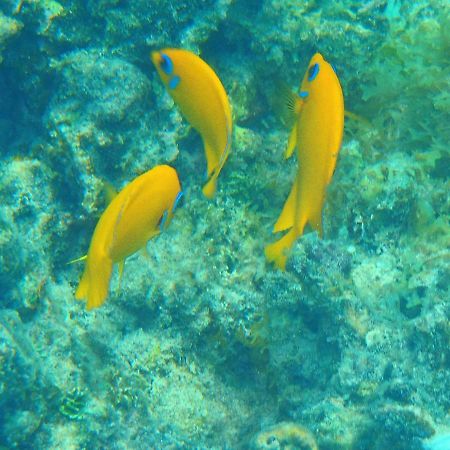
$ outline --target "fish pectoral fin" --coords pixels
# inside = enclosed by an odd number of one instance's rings
[[[295,94],[289,85],[283,81],[279,81],[275,83],[275,87],[272,96],[272,107],[282,123],[288,128],[291,128],[295,124],[300,106],[298,103],[299,96]]]
[[[296,206],[297,196],[297,180],[295,180],[290,193],[284,205],[281,213],[278,219],[273,228],[273,232],[277,232],[285,230],[294,226]]]
[[[345,110],[344,112],[344,116],[348,118],[356,121],[369,127],[372,125],[370,121],[362,116],[357,114],[350,111]]]
[[[298,126],[294,125],[289,136],[288,143],[286,148],[284,152],[284,158],[287,159],[291,157],[295,149],[297,142],[297,127]]]
[[[80,257],[72,260],[66,263],[66,265],[67,265],[83,261],[87,259],[87,255],[84,255]]]

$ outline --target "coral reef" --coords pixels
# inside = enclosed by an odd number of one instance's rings
[[[218,0],[131,2],[112,0],[5,0],[0,3],[0,295],[0,446],[7,448],[108,448],[112,441],[117,448],[296,448],[335,450],[423,449],[440,450],[447,447],[450,418],[449,181],[448,6],[444,0],[405,2],[390,0],[324,2],[265,0]],[[324,210],[324,240],[309,232],[295,245],[285,273],[272,269],[264,263],[263,246],[274,238],[270,232],[292,182],[296,163],[282,158],[288,131],[272,109],[279,80],[297,87],[310,55],[318,49],[334,64],[344,89],[347,110],[362,115],[362,120],[346,119],[345,138]],[[85,254],[95,225],[104,206],[103,180],[120,187],[157,163],[176,166],[183,186],[186,204],[177,211],[170,228],[148,244],[148,256],[140,253],[128,258],[120,287],[115,273],[108,303],[90,314],[72,297],[82,269],[68,262]],[[236,124],[232,148],[215,200],[207,202],[202,195],[204,159],[201,140],[188,127],[159,82],[149,60],[150,50],[171,45],[198,51],[215,69],[229,94]]]

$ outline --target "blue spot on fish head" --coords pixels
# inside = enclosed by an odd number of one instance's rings
[[[169,80],[169,81],[168,85],[170,89],[175,89],[179,84],[181,80],[179,76],[175,75]]]
[[[173,71],[173,63],[169,56],[163,53],[160,53],[161,57],[160,66],[164,73],[168,74],[166,75],[171,75]]]
[[[311,82],[317,77],[320,68],[318,63],[316,63],[310,67],[308,71],[308,81]]]

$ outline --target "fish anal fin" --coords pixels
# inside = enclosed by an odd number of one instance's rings
[[[85,270],[75,293],[75,298],[79,300],[86,300],[88,310],[101,306],[104,302],[108,294],[110,280],[112,272],[113,263],[111,259],[107,257],[97,257],[94,262],[88,258]]]
[[[87,296],[89,285],[89,278],[87,268],[83,273],[81,279],[75,292],[75,298],[78,300],[84,300]]]
[[[285,230],[294,226],[296,206],[297,194],[297,181],[295,180],[290,193],[284,205],[281,213],[277,221],[274,226],[273,232],[277,232]]]
[[[288,255],[297,237],[297,233],[293,227],[289,232],[285,234],[282,238],[275,242],[266,246],[265,249],[265,255],[268,262],[276,264],[275,266],[284,271],[286,266]]]

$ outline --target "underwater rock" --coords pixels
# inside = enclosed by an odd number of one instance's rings
[[[154,132],[158,133],[158,127],[150,129],[147,124],[158,122],[158,115],[150,105],[150,83],[144,74],[136,67],[128,62],[118,58],[107,57],[99,50],[82,51],[71,52],[59,60],[53,62],[53,68],[61,73],[61,80],[50,101],[45,117],[45,124],[50,136],[50,142],[46,145],[52,166],[58,174],[63,175],[62,180],[69,179],[78,184],[77,197],[61,199],[66,203],[77,204],[80,213],[88,215],[99,208],[103,209],[98,200],[101,187],[100,179],[111,181],[115,181],[114,174],[122,167],[126,167],[127,177],[120,177],[120,183],[127,181],[135,174],[139,174],[163,160],[168,161],[173,159],[177,153],[174,134],[161,129],[160,138],[155,139]],[[114,185],[118,190],[121,185]]]
[[[2,248],[0,255],[0,262],[2,269],[0,276],[0,283],[2,287],[3,307],[11,307],[18,310],[35,308],[36,298],[39,294],[39,286],[44,279],[49,276],[50,266],[48,261],[35,265],[36,261],[51,247],[51,235],[57,231],[58,225],[56,221],[55,207],[53,203],[52,172],[46,165],[37,159],[19,157],[8,161],[4,161],[0,170],[0,175],[2,182],[0,189],[0,241]]]
[[[302,426],[292,422],[282,422],[272,426],[268,429],[257,434],[252,441],[252,448],[256,450],[318,450],[318,446],[312,433]]]
[[[3,57],[2,52],[6,45],[9,39],[20,32],[23,27],[23,23],[13,18],[6,16],[0,12],[0,66],[2,63]]]
[[[387,406],[374,410],[372,415],[377,425],[378,445],[382,445],[383,441],[387,445],[393,442],[397,443],[394,448],[403,449],[420,449],[420,440],[430,437],[434,434],[434,425],[429,415],[424,411],[417,407],[408,405],[404,406],[394,405],[387,405]]]
[[[44,399],[42,395],[35,393],[35,389],[40,386],[39,371],[39,362],[35,356],[35,352],[27,335],[27,331],[16,311],[3,309],[0,312],[0,411],[14,411],[14,414],[0,414],[0,442],[14,447],[19,446],[30,437],[38,427],[41,421],[40,414],[44,408]]]

